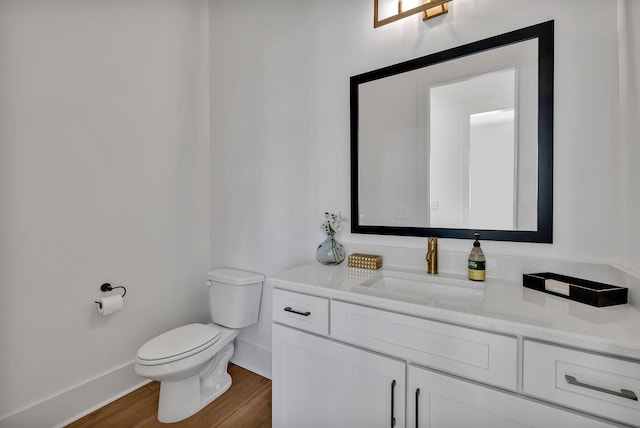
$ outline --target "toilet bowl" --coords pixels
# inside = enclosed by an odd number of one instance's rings
[[[196,413],[221,395],[231,386],[232,380],[227,371],[228,362],[234,351],[234,340],[242,328],[257,323],[264,275],[229,269],[218,269],[209,272],[207,282],[209,286],[211,316],[213,323],[207,324],[195,323],[179,327],[161,334],[145,343],[138,351],[136,358],[135,372],[144,377],[161,382],[158,410],[158,421],[166,423],[178,422]]]

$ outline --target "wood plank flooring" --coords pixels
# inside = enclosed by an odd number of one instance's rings
[[[148,428],[175,427],[203,428],[207,427],[234,428],[271,428],[271,381],[236,365],[229,364],[229,372],[233,380],[230,389],[196,414],[180,422],[172,424],[162,424],[157,419],[157,406],[160,386],[159,382],[152,382],[68,425],[67,428],[122,427]]]

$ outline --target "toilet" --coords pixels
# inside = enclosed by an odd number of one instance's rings
[[[231,386],[232,380],[227,371],[228,362],[234,351],[234,339],[244,327],[257,323],[258,319],[264,275],[233,269],[217,269],[208,272],[206,282],[209,287],[209,299],[212,324],[195,323],[176,328],[161,334],[145,343],[137,352],[135,368],[136,373],[146,378],[161,382],[158,410],[158,421],[166,423],[170,423],[182,420],[196,413],[221,395]]]

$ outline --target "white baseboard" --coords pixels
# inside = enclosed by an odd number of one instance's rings
[[[250,342],[244,341],[236,338],[235,351],[230,361],[235,364],[260,375],[269,379],[272,377],[271,372],[271,350]]]
[[[125,395],[150,381],[134,373],[134,363],[131,362],[114,370],[68,390],[7,416],[0,420],[0,428],[43,428],[62,427]]]
[[[20,410],[0,419],[0,428],[55,428],[62,427],[88,414],[150,382],[150,381],[136,374],[133,361],[82,384],[62,392],[49,398]],[[271,379],[271,350],[252,343],[236,339],[236,348],[231,362],[265,377]]]

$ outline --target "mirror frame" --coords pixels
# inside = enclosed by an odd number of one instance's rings
[[[482,240],[552,243],[553,215],[553,130],[554,78],[554,20],[542,23],[478,41],[350,77],[351,165],[351,233],[369,234],[468,239],[473,239],[474,233],[479,232]],[[359,225],[359,167],[358,163],[359,141],[359,85],[379,79],[467,56],[483,51],[538,38],[538,184],[537,207],[537,230],[501,230],[446,228]]]

